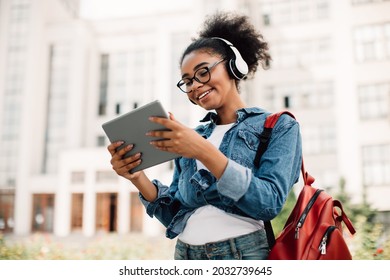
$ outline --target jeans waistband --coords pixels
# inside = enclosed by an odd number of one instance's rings
[[[234,254],[238,251],[248,249],[261,242],[260,232],[264,230],[260,230],[251,233],[228,239],[220,241],[207,243],[203,245],[193,245],[185,243],[177,239],[177,246],[183,246],[187,248],[187,250],[191,250],[201,252],[203,252],[208,255],[218,254],[222,254],[228,252],[230,252]]]

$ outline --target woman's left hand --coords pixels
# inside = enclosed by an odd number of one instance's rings
[[[166,127],[170,131],[160,131],[156,130],[148,132],[147,135],[152,137],[163,138],[162,140],[155,140],[151,141],[151,144],[158,149],[179,154],[184,157],[191,158],[197,158],[202,147],[206,140],[201,136],[194,130],[185,126],[176,120],[172,113],[169,113],[169,118],[151,117],[148,119],[151,121],[162,125]]]

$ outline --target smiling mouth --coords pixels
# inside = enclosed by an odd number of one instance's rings
[[[212,91],[210,90],[208,90],[206,91],[197,97],[197,100],[200,100],[206,96]]]

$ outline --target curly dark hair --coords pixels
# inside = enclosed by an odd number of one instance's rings
[[[181,64],[185,56],[193,51],[204,50],[214,54],[219,54],[223,58],[228,60],[232,57],[233,53],[224,41],[212,39],[214,37],[222,38],[231,42],[240,53],[242,57],[248,65],[248,75],[243,79],[245,79],[249,76],[253,76],[257,69],[260,62],[264,70],[268,68],[271,57],[268,51],[268,44],[260,33],[255,29],[248,16],[238,14],[231,12],[218,12],[209,16],[208,16],[204,22],[198,38],[193,38],[191,43],[184,52],[179,63]]]

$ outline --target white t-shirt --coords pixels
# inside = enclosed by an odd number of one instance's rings
[[[228,213],[211,205],[207,205],[197,209],[188,220],[183,232],[179,234],[178,238],[183,242],[193,245],[201,245],[210,242],[214,242],[250,233],[263,228],[263,222],[246,217]],[[208,139],[215,147],[219,147],[226,132],[232,127],[233,123],[231,124],[221,125],[217,125]],[[198,170],[203,169],[207,169],[201,162],[197,161],[197,166]]]

